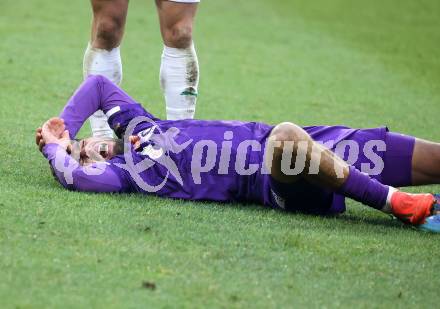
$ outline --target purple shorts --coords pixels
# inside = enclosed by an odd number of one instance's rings
[[[370,145],[372,140],[385,142],[386,148],[372,147],[373,152],[377,155],[376,158],[382,159],[383,165],[379,173],[370,176],[384,184],[396,187],[411,185],[412,174],[411,176],[412,157],[415,141],[414,137],[396,133],[389,132],[387,128],[363,129],[353,129],[342,127],[311,127],[305,128],[314,140],[326,143],[330,149],[335,152],[345,160],[349,159],[350,154],[347,146],[345,150],[341,147],[337,147],[338,142],[350,140],[355,141],[358,145],[360,150],[356,160],[352,165],[361,171],[373,163],[371,161],[372,156],[363,152],[366,146]],[[270,205],[276,208],[281,208],[287,211],[296,211],[313,214],[328,215],[343,213],[345,210],[345,197],[334,192],[311,184],[304,180],[300,180],[292,184],[286,184],[278,182],[269,176],[270,196]],[[335,141],[334,145],[328,141]]]

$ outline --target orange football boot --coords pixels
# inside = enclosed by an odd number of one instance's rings
[[[396,191],[391,198],[391,208],[393,215],[405,223],[416,225],[420,225],[425,223],[425,219],[429,217],[433,214],[434,208],[437,202],[435,196],[431,194],[412,194],[400,191]]]

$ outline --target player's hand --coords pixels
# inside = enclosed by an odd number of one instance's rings
[[[42,128],[41,133],[43,140],[43,148],[44,144],[48,144],[53,143],[60,145],[64,150],[68,151],[70,147],[70,141],[69,132],[65,129],[64,120],[60,118],[55,117],[48,120],[44,124]]]
[[[40,152],[42,152],[42,150],[45,144],[42,134],[42,128],[40,127],[36,129],[36,133],[35,136],[36,140],[36,144],[39,148]]]
[[[140,139],[140,137],[138,136],[133,136],[133,135],[129,137],[129,140],[132,145],[133,145],[133,149],[136,150],[141,146]]]

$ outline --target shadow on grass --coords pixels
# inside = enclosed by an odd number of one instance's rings
[[[106,200],[117,201],[116,207],[126,207],[130,204],[149,208],[158,206],[168,210],[182,211],[182,207],[186,209],[198,209],[215,213],[228,212],[254,214],[260,218],[265,218],[277,216],[287,216],[297,220],[307,220],[311,225],[305,226],[301,225],[301,228],[308,229],[316,227],[317,225],[322,227],[330,225],[328,229],[334,231],[345,231],[349,229],[354,232],[359,231],[364,231],[367,226],[374,226],[396,231],[415,231],[415,229],[385,215],[373,215],[373,217],[365,216],[364,213],[358,215],[349,213],[345,213],[340,215],[324,216],[299,212],[287,212],[262,206],[254,203],[244,203],[238,202],[230,203],[226,203],[207,201],[193,201],[177,199],[164,198],[154,195],[148,195],[140,193],[109,194],[97,193],[90,193],[67,191],[58,185],[58,190],[52,185],[50,181],[40,183],[52,191],[57,191],[73,195],[77,198],[83,196],[87,199],[94,197],[98,197]],[[384,234],[384,229],[378,229],[377,233]]]
[[[409,226],[390,216],[380,213],[374,214],[371,212],[374,217],[365,216],[364,213],[357,215],[355,214],[345,213],[338,215],[320,215],[301,212],[288,212],[251,203],[227,203],[203,202],[194,202],[181,200],[177,207],[182,206],[187,206],[188,203],[195,207],[200,207],[205,210],[210,211],[217,211],[232,210],[241,212],[252,213],[259,216],[285,216],[301,220],[310,220],[311,226],[301,226],[307,229],[315,225],[326,226],[330,224],[329,230],[336,231],[345,231],[349,229],[354,232],[359,231],[365,231],[365,228],[370,226],[382,228],[375,231],[379,234],[384,234],[383,228],[390,230],[399,231],[420,232],[416,228]]]
[[[351,214],[341,214],[343,215],[335,216],[335,218],[339,221],[344,223],[353,224],[365,224],[378,226],[395,228],[396,227],[402,227],[403,223],[401,223],[395,219],[383,217],[384,218],[373,218],[353,215]]]

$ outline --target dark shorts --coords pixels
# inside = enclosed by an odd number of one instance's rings
[[[373,150],[383,161],[383,168],[379,174],[370,176],[384,184],[396,187],[401,186],[407,186],[411,184],[411,172],[412,158],[415,141],[414,137],[391,132],[387,128],[355,130],[339,141],[348,139],[356,141],[362,150],[367,142],[372,139],[385,141],[386,151]],[[287,211],[296,211],[313,214],[325,215],[329,215],[341,213],[345,211],[345,197],[333,192],[311,184],[304,180],[300,180],[292,184],[286,184],[275,181],[273,178],[269,177],[271,205],[276,208],[281,208]],[[357,161],[352,165],[360,170],[371,162],[371,155],[366,156],[360,151]],[[338,154],[346,160],[349,155],[348,153]],[[336,145],[333,145],[332,150],[336,152]],[[336,132],[331,132],[332,136]],[[314,139],[318,140],[311,134]]]

